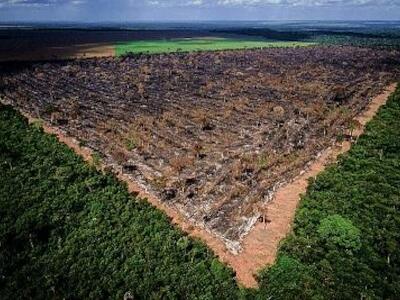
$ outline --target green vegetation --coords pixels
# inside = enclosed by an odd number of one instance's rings
[[[400,36],[397,35],[388,37],[386,35],[382,35],[382,37],[366,37],[342,34],[343,35],[327,34],[319,35],[307,40],[308,41],[317,43],[323,45],[344,45],[360,47],[382,48],[385,49],[400,49]]]
[[[95,167],[98,168],[101,166],[102,160],[101,155],[98,153],[96,152],[92,154],[92,162]]]
[[[208,249],[199,242],[191,240],[171,225],[165,215],[148,204],[129,195],[127,189],[112,176],[101,174],[86,164],[64,145],[59,144],[56,138],[45,134],[35,126],[29,126],[25,120],[11,109],[2,106],[0,112],[0,299],[20,299],[24,298],[47,299],[77,298],[82,299],[122,299],[125,292],[131,291],[136,299],[209,299],[213,298],[228,299],[238,291],[232,272],[219,262]]]
[[[308,191],[302,200],[301,205],[296,214],[294,232],[282,244],[279,255],[278,263],[261,274],[261,294],[276,299],[290,299],[294,298],[307,299],[398,299],[400,295],[400,168],[400,87],[385,106],[381,108],[377,116],[368,124],[366,132],[352,148],[350,152],[342,157],[338,163],[319,175],[315,181],[311,181]]]
[[[260,287],[259,291],[239,289],[233,279],[233,273],[219,262],[202,244],[189,238],[170,224],[166,216],[142,201],[130,196],[125,187],[110,175],[101,174],[86,164],[64,145],[60,145],[55,137],[47,135],[34,126],[28,126],[26,120],[9,108],[0,107],[0,294],[2,299],[39,298],[121,298],[126,291],[131,291],[137,299],[333,299],[397,299],[400,295],[400,187],[400,87],[369,125],[366,132],[348,154],[341,157],[339,163],[330,167],[311,182],[307,193],[303,198],[295,219],[294,232],[283,241],[276,264],[260,273]]]
[[[219,38],[189,38],[187,39],[153,40],[134,41],[125,43],[120,43],[116,45],[116,55],[119,56],[131,53],[162,53],[181,52],[227,50],[253,48],[284,47],[296,47],[313,45],[316,43],[285,41],[275,41],[253,40]]]
[[[306,43],[311,43],[325,45],[344,45],[362,47],[366,47],[390,49],[400,49],[400,38],[399,31],[393,28],[388,28],[377,30],[372,27],[361,27],[359,28],[349,27],[345,29],[342,27],[333,27],[327,28],[320,27],[318,30],[315,26],[314,31],[300,25],[298,26],[291,26],[290,31],[287,26],[271,28],[248,28],[227,30],[222,30],[223,33],[238,34],[255,38],[263,37],[265,42],[272,41],[294,41]]]

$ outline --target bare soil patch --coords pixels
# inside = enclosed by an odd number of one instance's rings
[[[210,36],[211,32],[199,30],[129,30],[107,29],[22,29],[8,29],[6,30],[0,30],[0,62],[9,61],[33,61],[54,60],[87,57],[95,57],[114,56],[114,47],[117,43],[130,41],[198,37]],[[213,33],[214,36],[234,36],[234,34],[219,33]]]
[[[113,44],[78,44],[80,45],[64,46],[57,46],[37,48],[27,48],[16,51],[1,52],[0,57],[0,62],[15,61],[38,61],[61,60],[80,58],[109,57],[115,56],[115,48]]]
[[[273,260],[279,240],[288,232],[299,196],[306,186],[305,179],[313,175],[304,170],[319,171],[326,161],[326,150],[357,135],[363,124],[354,120],[388,84],[398,78],[399,54],[395,52],[345,47],[317,48],[281,49],[145,56],[120,59],[77,60],[72,62],[38,64],[2,74],[0,89],[4,99],[32,117],[42,119],[65,136],[73,137],[77,146],[86,145],[89,149],[101,155],[103,165],[131,183],[130,189],[148,197],[151,202],[165,211],[186,231],[205,240],[216,253],[236,270],[239,281],[248,286],[256,284],[252,273]],[[283,193],[280,189],[295,179],[302,182]],[[257,221],[266,219],[272,221],[265,226]],[[319,157],[322,161],[319,167],[312,164]]]
[[[297,206],[300,200],[300,196],[305,193],[308,185],[308,179],[317,175],[324,170],[327,165],[334,163],[338,155],[345,153],[351,148],[351,141],[344,141],[343,143],[336,145],[325,150],[321,154],[308,168],[308,170],[288,184],[283,186],[277,190],[271,202],[266,205],[264,209],[265,213],[263,216],[265,219],[257,223],[247,236],[243,239],[243,251],[237,256],[232,255],[225,258],[227,263],[233,267],[236,272],[238,280],[246,286],[254,287],[258,284],[255,280],[254,275],[268,264],[272,264],[275,260],[280,241],[290,232]],[[371,120],[381,106],[385,104],[390,94],[394,92],[396,88],[396,84],[391,84],[380,94],[373,99],[366,110],[355,118],[361,125],[353,134],[353,141],[355,141],[362,133],[367,122]]]
[[[338,155],[345,153],[351,148],[351,141],[345,141],[339,145],[326,149],[309,167],[305,172],[277,190],[271,202],[265,205],[262,216],[242,242],[242,251],[238,254],[232,254],[223,242],[202,228],[195,227],[178,212],[163,204],[160,200],[140,186],[128,176],[122,173],[116,174],[119,179],[127,183],[129,191],[148,201],[157,208],[162,210],[170,217],[172,222],[177,225],[191,236],[202,240],[213,250],[223,262],[231,266],[235,271],[238,282],[246,287],[257,287],[256,275],[261,269],[275,261],[280,241],[290,232],[297,206],[308,185],[308,179],[317,175],[324,170],[326,166],[334,162]],[[353,142],[363,133],[366,123],[372,119],[380,107],[385,104],[390,94],[395,91],[396,84],[391,84],[380,94],[371,101],[366,110],[354,118],[363,125],[353,133]],[[56,135],[60,142],[64,143],[90,163],[93,163],[93,151],[89,148],[81,146],[80,142],[74,138],[67,135],[61,130],[49,124],[43,124],[43,129],[47,133]],[[31,123],[39,121],[25,113],[25,115]],[[107,169],[107,165],[100,165],[103,170]]]

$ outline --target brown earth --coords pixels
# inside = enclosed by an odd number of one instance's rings
[[[29,48],[21,50],[2,52],[0,52],[0,62],[15,61],[39,61],[60,60],[80,58],[109,57],[115,56],[115,46],[112,44],[78,44],[80,45],[64,46],[57,46],[37,48],[38,49],[32,48],[34,49]]]
[[[76,60],[65,62],[37,63],[6,69],[0,72],[0,94],[14,106],[61,129],[97,153],[110,170],[130,179],[160,201],[164,207],[178,212],[191,226],[204,229],[221,240],[233,254],[242,251],[242,241],[264,212],[264,205],[272,199],[278,187],[293,180],[320,153],[334,144],[337,139],[345,139],[350,136],[345,130],[352,124],[352,118],[363,111],[373,97],[398,76],[400,61],[398,51],[392,51],[346,47],[313,47],[294,49],[272,49],[133,56],[129,57]]]
[[[266,218],[268,222],[259,222],[243,240],[243,250],[239,255],[235,256],[229,255],[225,258],[225,262],[232,266],[236,272],[238,281],[248,287],[255,287],[257,284],[253,275],[268,264],[272,264],[275,260],[280,241],[290,232],[297,207],[301,198],[300,196],[305,193],[308,185],[308,179],[317,175],[324,170],[327,165],[334,163],[338,155],[342,154],[348,151],[351,146],[351,142],[346,141],[341,144],[323,151],[318,159],[311,164],[306,172],[296,178],[290,183],[279,188],[276,193],[273,200],[265,206]],[[362,126],[353,132],[354,139],[361,135],[367,122],[371,120],[377,112],[380,107],[385,104],[390,94],[394,92],[396,88],[396,84],[391,84],[380,94],[372,100],[366,110],[355,118]]]
[[[164,211],[186,231],[204,240],[222,259],[236,269],[238,280],[249,287],[256,284],[252,274],[262,266],[273,261],[279,240],[284,236],[294,213],[299,193],[305,190],[307,177],[317,173],[329,158],[346,149],[350,124],[363,126],[363,118],[354,123],[354,117],[361,114],[385,85],[396,77],[397,53],[347,47],[332,48],[277,49],[131,57],[116,59],[77,60],[72,62],[36,64],[5,72],[0,77],[0,92],[7,101],[32,117],[39,117],[48,122],[47,131],[57,129],[63,141],[88,158],[93,151],[102,156],[105,168],[114,171],[120,179],[128,181],[130,190],[136,192]],[[344,141],[341,151],[332,147],[339,135]],[[295,179],[299,180],[296,185],[280,189]],[[78,144],[83,142],[89,145],[82,153]],[[266,225],[257,224],[258,219],[272,221]],[[319,156],[320,165],[310,165]],[[353,136],[361,130],[355,128]]]
[[[112,56],[114,55],[113,45],[122,42],[179,38],[204,37],[211,35],[217,37],[235,37],[235,34],[219,33],[200,30],[139,30],[121,30],[116,28],[104,29],[76,29],[72,28],[56,29],[47,29],[43,28],[39,29],[10,29],[4,30],[0,30],[0,62],[11,61],[42,61],[64,59]]]
[[[309,178],[317,176],[328,165],[334,163],[338,155],[345,153],[350,149],[352,142],[345,141],[323,151],[319,157],[308,166],[307,170],[291,182],[280,187],[276,192],[272,201],[264,205],[264,214],[259,221],[242,241],[242,251],[236,255],[231,253],[224,243],[203,228],[195,227],[177,211],[169,207],[125,174],[121,173],[116,174],[119,179],[127,183],[129,191],[149,202],[157,208],[162,210],[171,218],[171,222],[193,237],[198,238],[207,244],[223,262],[229,265],[235,271],[238,283],[246,287],[257,287],[256,273],[275,261],[280,241],[290,232],[296,210],[302,195],[306,192]],[[353,132],[353,142],[362,134],[366,124],[374,117],[380,107],[385,104],[390,94],[394,92],[397,84],[391,84],[380,94],[374,98],[363,112],[354,118],[362,125]],[[89,148],[81,146],[78,140],[69,136],[57,127],[44,123],[43,128],[46,133],[55,134],[60,142],[64,143],[89,162],[93,164],[93,151]],[[31,123],[38,121],[27,113],[23,113]],[[102,169],[107,169],[107,165],[97,166]],[[2,100],[3,104],[8,104]]]

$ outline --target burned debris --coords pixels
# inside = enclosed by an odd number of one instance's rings
[[[338,138],[356,127],[350,120],[367,106],[370,99],[381,91],[385,86],[399,78],[400,53],[396,51],[377,50],[347,47],[312,47],[293,49],[273,49],[150,55],[80,60],[31,65],[14,72],[3,73],[0,82],[1,97],[21,110],[55,125],[102,155],[104,163],[133,177],[168,205],[178,210],[190,220],[220,237],[234,250],[238,250],[240,240],[257,220],[264,221],[268,218],[259,212],[260,205],[271,199],[276,186],[292,180],[323,150],[333,145]]]

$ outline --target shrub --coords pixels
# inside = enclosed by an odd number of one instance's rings
[[[354,251],[358,251],[361,247],[361,242],[360,233],[359,229],[354,226],[352,222],[336,214],[325,218],[321,222],[318,228],[318,233],[320,236],[328,245],[332,245],[342,247],[350,252]]]
[[[261,273],[260,280],[261,287],[259,296],[263,299],[310,299],[311,296],[316,294],[317,283],[312,275],[312,271],[310,267],[306,266],[296,259],[283,254],[273,266]]]

